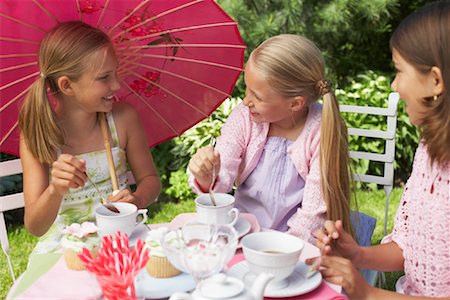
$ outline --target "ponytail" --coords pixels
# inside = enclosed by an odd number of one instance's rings
[[[350,188],[351,178],[349,166],[349,156],[347,128],[340,114],[339,107],[336,98],[329,85],[325,89],[319,86],[320,92],[323,96],[323,105],[320,134],[320,154],[321,184],[322,192],[327,208],[327,219],[334,220],[342,220],[344,229],[353,235],[353,231],[350,221]]]
[[[31,85],[30,90],[21,107],[19,114],[19,126],[25,142],[31,153],[42,163],[51,164],[55,159],[55,151],[60,148],[64,144],[62,131],[58,125],[55,113],[49,101],[47,93],[46,82],[47,78],[42,75]]]

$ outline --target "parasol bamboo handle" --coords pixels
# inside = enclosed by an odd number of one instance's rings
[[[104,143],[106,151],[111,179],[113,188],[113,191],[119,190],[118,181],[117,179],[115,167],[110,144],[109,132],[107,123],[106,118],[106,113],[100,113],[100,125],[102,133],[104,139]]]

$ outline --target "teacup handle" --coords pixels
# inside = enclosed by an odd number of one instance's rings
[[[234,215],[233,219],[229,224],[229,225],[234,226],[238,220],[239,216],[239,209],[237,208],[232,208],[228,213],[229,217],[230,216]]]
[[[136,219],[137,221],[137,217],[140,215],[142,215],[143,219],[140,222],[136,223],[135,227],[136,227],[146,222],[148,218],[147,212],[149,211],[146,209],[139,209],[137,212]]]

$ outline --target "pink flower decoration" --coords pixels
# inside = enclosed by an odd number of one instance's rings
[[[71,235],[72,235],[77,237],[81,239],[81,238],[86,237],[91,234],[93,233],[97,233],[98,229],[98,228],[94,223],[90,222],[83,222],[81,225],[77,223],[74,223],[60,231],[64,234]]]
[[[94,0],[84,0],[79,3],[81,12],[87,14],[91,14],[101,9],[103,7],[101,7],[99,2]]]

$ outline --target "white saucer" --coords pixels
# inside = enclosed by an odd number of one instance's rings
[[[190,274],[182,273],[176,276],[168,278],[155,278],[149,275],[145,267],[144,269],[139,272],[135,279],[135,283],[136,293],[137,297],[143,297],[147,299],[157,299],[169,297],[176,292],[186,292],[195,289],[195,283],[193,278]]]
[[[144,241],[147,234],[151,229],[145,224],[141,224],[137,226],[129,237],[129,244],[130,246],[134,246],[139,238],[140,239]]]
[[[281,298],[295,296],[305,294],[317,288],[322,283],[322,276],[320,272],[318,272],[308,279],[306,275],[308,272],[308,266],[302,262],[298,262],[297,266],[291,275],[287,279],[287,286],[279,289],[266,289],[264,293],[265,297]],[[235,264],[227,270],[227,275],[241,279],[247,286],[251,286],[256,276],[256,275],[250,272],[246,261],[242,261]]]
[[[246,234],[251,230],[251,226],[250,222],[245,219],[246,218],[239,217],[236,223],[235,223],[234,227],[238,233],[238,237],[240,238]]]

